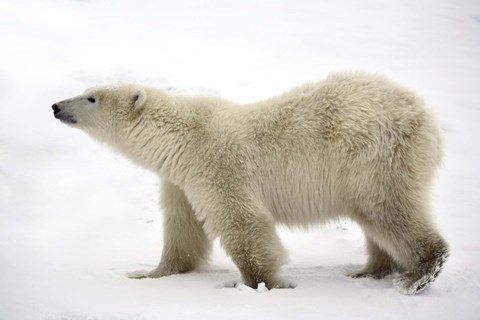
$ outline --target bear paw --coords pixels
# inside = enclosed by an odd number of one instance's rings
[[[412,278],[409,274],[405,274],[394,280],[394,287],[401,293],[407,295],[415,295],[421,292],[435,279],[427,275],[423,276],[418,279]]]
[[[237,281],[233,280],[231,281],[227,281],[217,286],[217,288],[221,289],[226,288],[233,288],[237,289],[241,291],[247,289],[256,291],[260,293],[269,291],[272,289],[294,289],[297,285],[292,283],[280,282],[275,283],[272,287],[268,287],[265,283],[266,282],[261,282],[256,285],[256,287],[247,285],[240,281]]]
[[[147,278],[150,272],[145,270],[136,270],[138,271],[129,272],[125,274],[126,277],[132,279],[140,279]]]
[[[248,287],[259,292],[270,291],[268,290],[275,289],[294,289],[297,285],[292,283],[288,283],[283,281],[275,281],[274,283],[270,282],[267,285],[265,282],[261,282],[255,285],[248,285],[240,281],[231,280],[233,281],[228,281],[223,283],[219,285],[217,285],[217,288],[235,288],[240,289],[238,288]]]
[[[141,270],[126,273],[126,277],[130,278],[131,279],[135,279],[154,278],[158,278],[170,275],[175,273],[170,273],[166,272],[156,269],[155,269],[151,271]]]
[[[382,279],[391,274],[391,271],[383,270],[370,271],[366,271],[362,270],[363,271],[353,272],[348,274],[348,276],[355,279],[364,278],[371,278],[379,280]]]

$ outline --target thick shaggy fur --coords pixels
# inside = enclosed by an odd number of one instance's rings
[[[447,245],[435,229],[430,216],[429,193],[434,173],[441,159],[441,143],[437,126],[421,101],[410,91],[380,76],[361,73],[341,73],[329,76],[326,80],[296,88],[282,95],[252,104],[240,105],[218,98],[175,95],[151,88],[133,85],[119,85],[89,89],[82,95],[57,103],[54,107],[56,117],[74,127],[80,128],[96,138],[107,142],[137,163],[159,174],[163,181],[162,200],[165,215],[164,247],[160,265],[154,270],[136,277],[159,277],[193,270],[207,260],[211,239],[219,236],[223,247],[238,267],[246,284],[253,287],[263,281],[268,288],[289,286],[276,274],[286,255],[275,230],[276,222],[290,226],[306,226],[345,216],[355,221],[365,230],[369,259],[364,269],[353,276],[358,277],[370,276],[379,278],[396,271],[401,273],[394,283],[400,291],[407,294],[418,293],[437,276],[448,254]]]

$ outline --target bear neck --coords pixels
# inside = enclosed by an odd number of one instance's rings
[[[163,178],[179,186],[185,183],[187,168],[191,163],[196,148],[200,147],[206,122],[213,109],[209,104],[204,105],[194,103],[188,99],[182,99],[178,96],[170,97],[166,100],[164,95],[161,103],[151,106],[147,106],[140,117],[134,121],[132,125],[125,133],[124,141],[129,141],[124,151],[133,161],[148,169],[157,173]]]

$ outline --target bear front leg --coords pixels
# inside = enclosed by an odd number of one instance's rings
[[[246,197],[237,194],[223,200],[213,213],[206,218],[205,229],[220,235],[220,243],[239,269],[245,284],[253,288],[257,288],[258,284],[264,282],[267,288],[291,288],[292,286],[280,279],[277,274],[281,265],[285,260],[285,253],[276,232],[273,220],[270,215],[262,205]]]
[[[207,237],[201,225],[197,220],[191,207],[183,191],[174,185],[168,182],[164,182],[162,187],[161,204],[163,208],[164,218],[164,242],[162,255],[158,267],[150,272],[141,271],[129,273],[128,277],[133,278],[156,278],[176,274],[185,273],[193,270],[203,264],[207,263],[211,245],[211,241]]]

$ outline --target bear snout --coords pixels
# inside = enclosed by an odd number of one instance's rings
[[[74,124],[77,123],[77,122],[73,116],[74,115],[69,114],[63,110],[61,108],[58,104],[54,104],[53,103],[52,108],[54,115],[54,117],[58,119],[62,122],[70,124]]]

